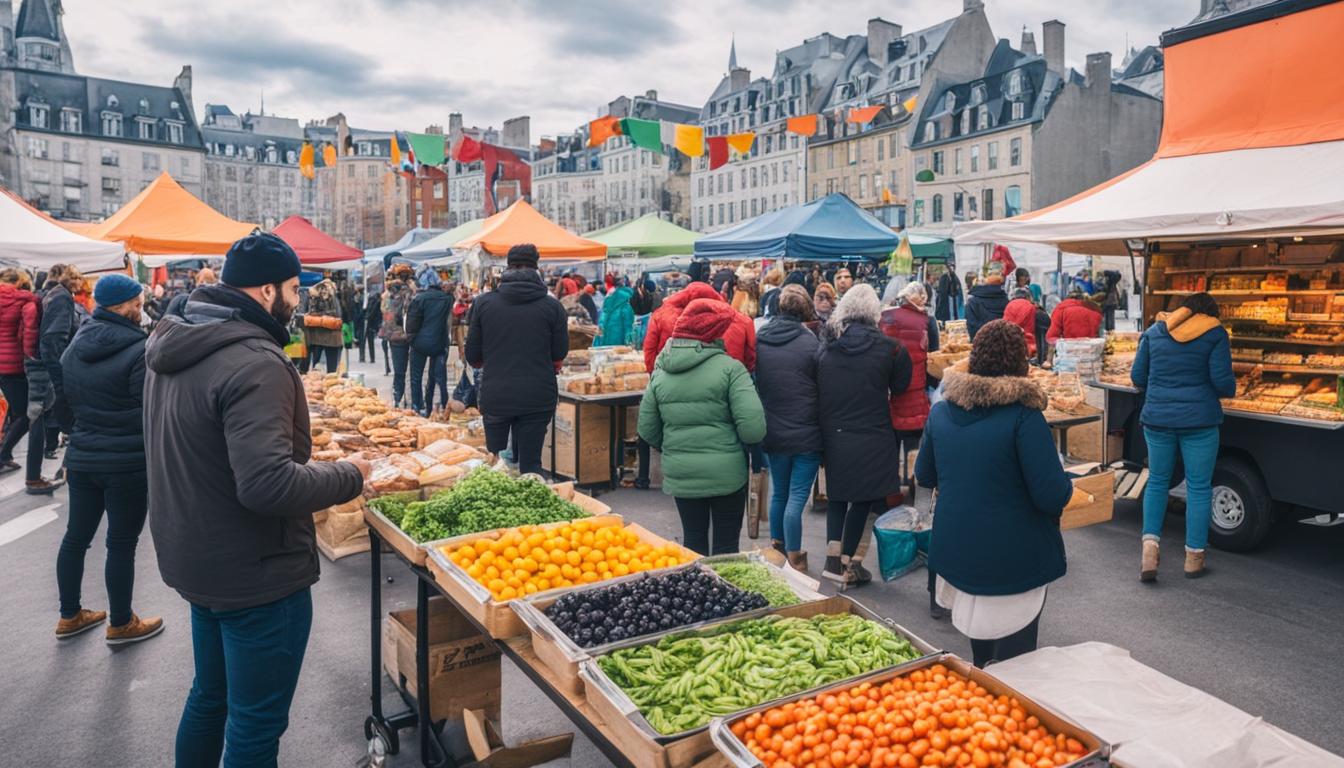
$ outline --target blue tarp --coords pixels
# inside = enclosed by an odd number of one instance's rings
[[[723,259],[781,259],[823,261],[852,260],[888,257],[896,247],[899,237],[894,231],[842,194],[835,193],[803,205],[795,206],[768,213],[696,240],[693,254],[698,258]]]

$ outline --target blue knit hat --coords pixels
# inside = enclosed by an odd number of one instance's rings
[[[129,276],[118,273],[101,276],[95,284],[93,295],[96,305],[104,308],[116,306],[131,300],[142,294],[144,289],[141,284]]]
[[[298,256],[284,240],[270,233],[256,233],[236,241],[227,252],[221,278],[224,284],[237,288],[257,287],[269,284],[281,283],[299,276],[301,268]]]

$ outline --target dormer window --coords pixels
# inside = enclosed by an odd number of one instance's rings
[[[923,141],[926,143],[936,141],[938,137],[937,123],[931,121],[924,124]]]
[[[972,117],[972,113],[976,110],[973,108],[966,108],[961,112],[960,119],[960,133],[964,135],[971,133]]]
[[[119,101],[118,97],[114,94],[110,94],[107,98],[106,105],[108,109],[115,109],[119,108]]]
[[[984,84],[977,84],[972,89],[970,99],[970,105],[978,105],[984,103],[987,97],[986,88]]]
[[[155,123],[151,118],[136,117],[137,131],[137,137],[142,140],[151,141],[155,139]]]
[[[1008,74],[1005,91],[1008,96],[1013,97],[1020,96],[1023,90],[1022,75],[1021,70],[1014,70]]]
[[[231,144],[227,144],[224,149],[224,154],[228,157],[234,157],[236,153],[235,145]]]
[[[278,161],[278,149],[272,145],[266,147],[266,162],[274,164]]]
[[[147,115],[149,112],[149,103],[147,99],[141,98],[138,104],[139,114],[143,115]]]
[[[43,103],[36,103],[30,101],[28,105],[28,119],[30,127],[46,129],[50,127],[49,116],[49,106]]]
[[[978,116],[977,117],[977,130],[987,130],[990,126],[990,120],[989,109],[985,106],[977,107]]]
[[[71,108],[62,108],[61,113],[61,131],[69,133],[82,133],[82,115],[79,110]]]
[[[168,142],[175,144],[182,144],[183,140],[184,128],[183,124],[178,122],[169,121],[166,123]]]
[[[946,95],[944,101],[944,111],[949,112],[949,113],[955,110],[956,104],[956,99],[955,94],[949,91]]]
[[[1025,102],[1021,101],[1013,101],[1011,109],[1012,120],[1022,120],[1025,116]]]

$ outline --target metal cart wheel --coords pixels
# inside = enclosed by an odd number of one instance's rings
[[[384,721],[371,715],[365,720],[364,731],[366,738],[370,740],[379,739],[383,743],[385,754],[390,755],[398,754],[400,745],[398,733]]]

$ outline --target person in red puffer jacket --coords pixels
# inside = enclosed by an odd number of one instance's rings
[[[644,344],[644,357],[647,371],[652,374],[657,357],[666,343],[672,336],[676,322],[688,304],[697,299],[717,299],[724,302],[723,297],[709,284],[702,282],[692,282],[685,288],[665,300],[660,308],[651,316]],[[755,329],[751,319],[740,313],[736,313],[732,324],[722,337],[727,354],[740,362],[751,372],[755,370]]]
[[[1004,309],[1003,319],[1022,328],[1027,337],[1028,357],[1036,357],[1037,353],[1035,330],[1035,322],[1036,308],[1031,298],[1031,294],[1027,288],[1019,288],[1014,291],[1013,298]]]
[[[1082,289],[1074,286],[1070,291],[1069,296],[1057,306],[1052,315],[1050,328],[1047,334],[1047,341],[1053,345],[1062,339],[1091,338],[1098,337],[1103,315],[1096,305],[1087,300]]]
[[[0,271],[0,388],[8,405],[0,451],[0,474],[8,474],[21,468],[13,459],[13,448],[28,431],[30,424],[27,414],[28,398],[28,384],[24,367],[24,360],[35,360],[38,356],[39,318],[40,309],[37,297],[31,290],[31,279],[25,271],[10,268]],[[35,466],[40,474],[43,441],[35,441],[36,451],[30,450],[29,463]]]

